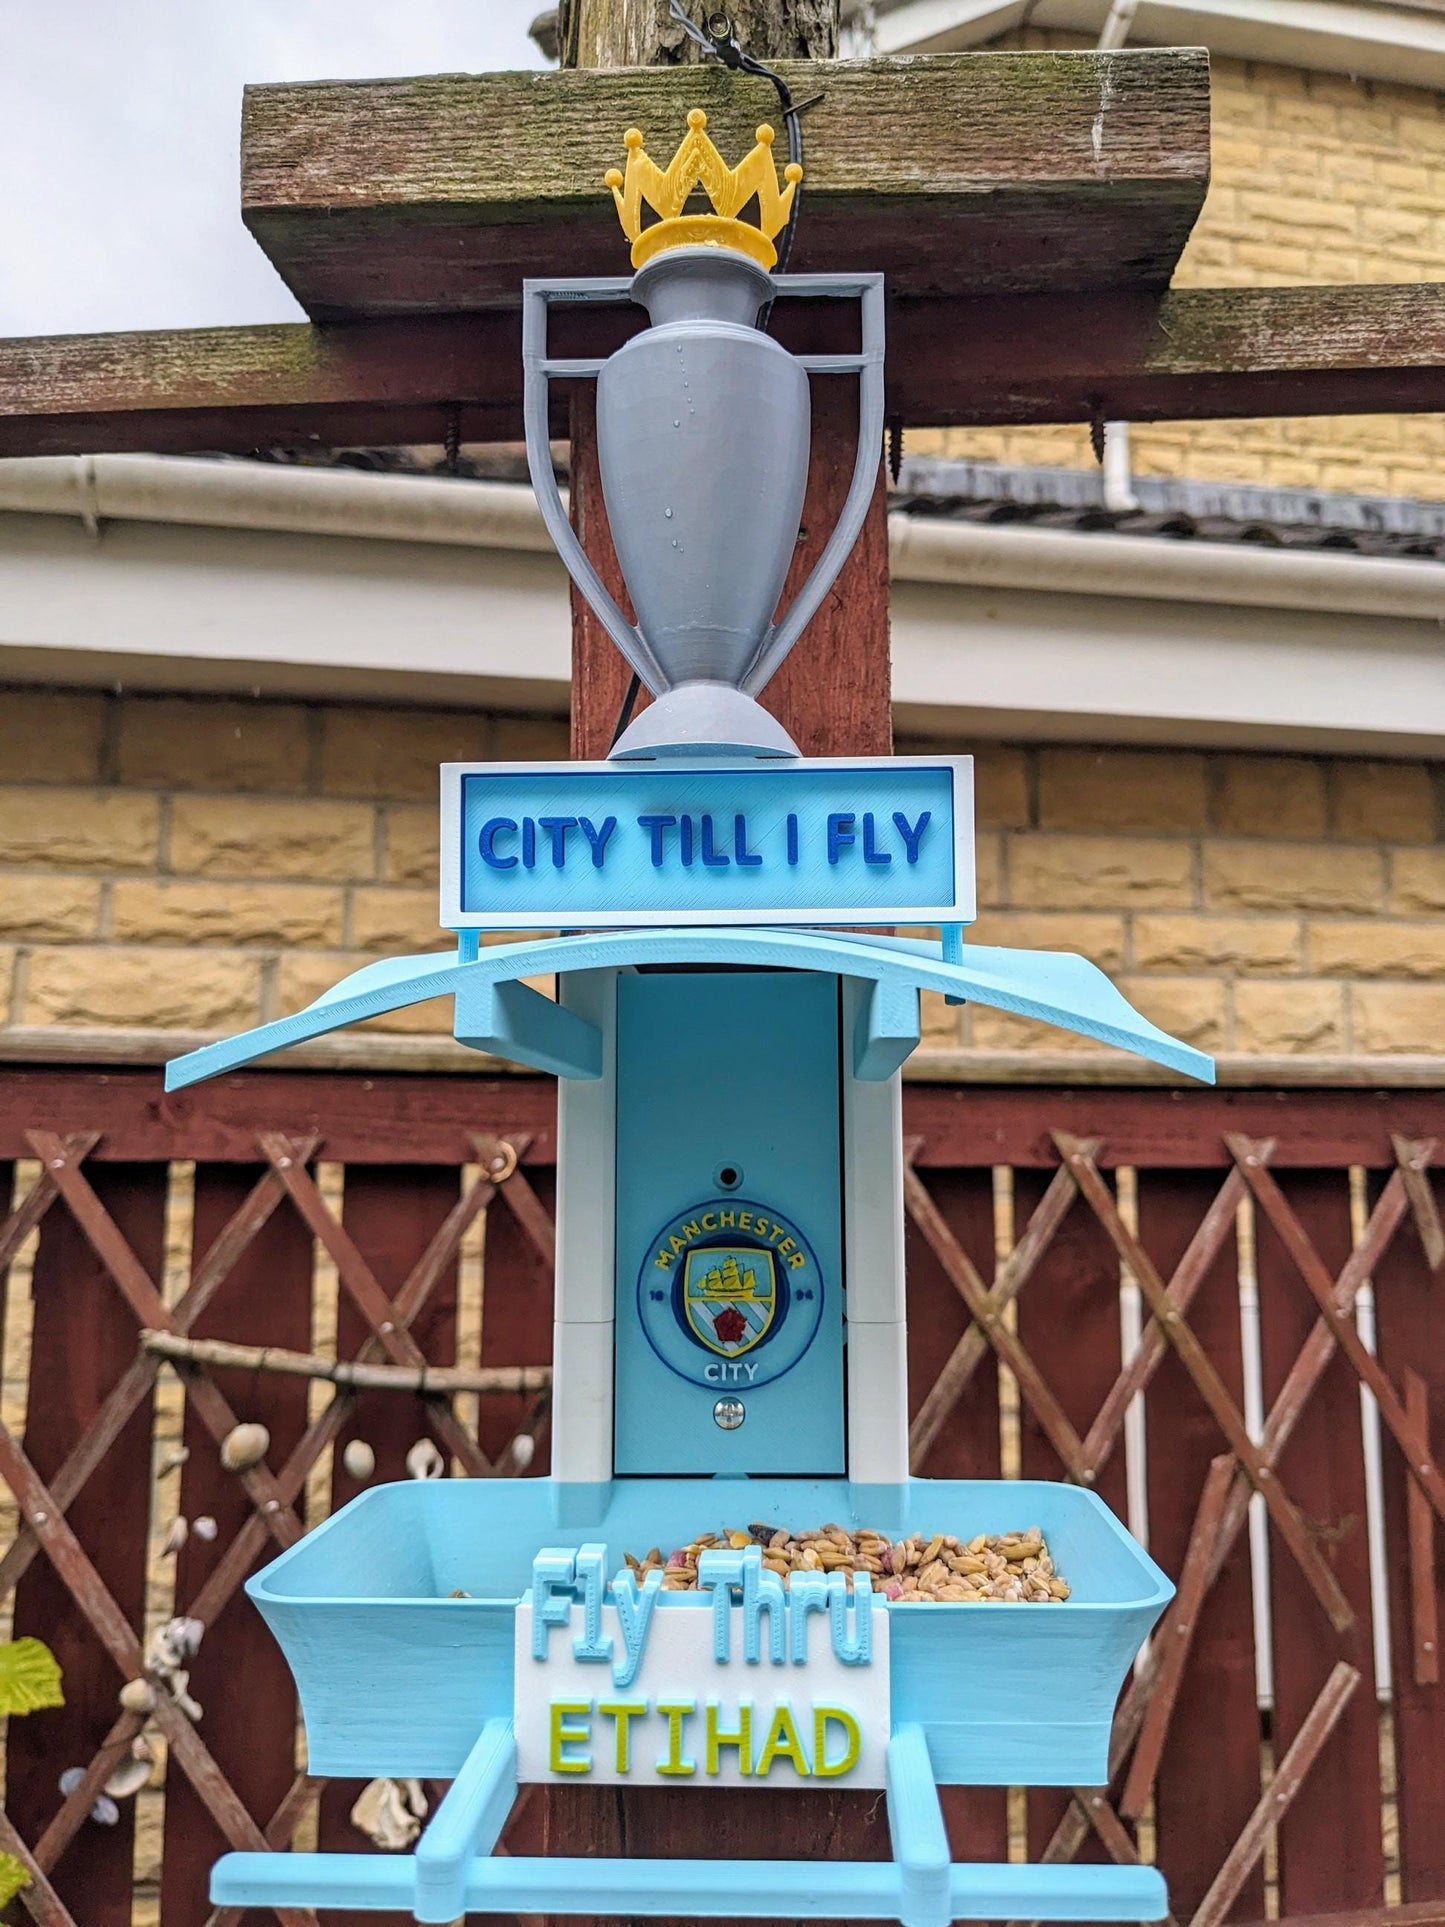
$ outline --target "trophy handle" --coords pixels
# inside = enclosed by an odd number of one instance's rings
[[[550,281],[526,279],[523,284],[524,425],[529,472],[543,521],[571,578],[626,661],[655,697],[669,688],[668,678],[637,626],[631,624],[601,578],[575,532],[560,493],[551,462],[549,427],[549,379],[595,379],[603,364],[601,359],[550,359],[547,352],[547,314],[553,299],[575,304],[626,301],[631,283],[626,277]]]
[[[831,588],[861,532],[876,487],[884,422],[884,279],[880,273],[850,277],[799,274],[774,277],[780,295],[858,297],[861,314],[861,352],[856,355],[821,355],[797,357],[808,373],[857,373],[859,378],[859,424],[855,466],[842,512],[820,557],[780,621],[768,630],[739,686],[749,696],[756,697],[783,661]]]

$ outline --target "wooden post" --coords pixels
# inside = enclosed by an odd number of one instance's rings
[[[548,1852],[708,1858],[723,1865],[735,1858],[883,1858],[889,1852],[884,1802],[869,1794],[817,1790],[772,1792],[713,1790],[701,1799],[689,1790],[547,1789]],[[888,754],[891,745],[886,504],[880,452],[879,482],[864,533],[830,594],[763,698],[807,754]],[[813,382],[812,454],[803,519],[784,604],[811,567],[841,508],[855,459],[857,409],[855,383],[829,377]],[[576,0],[563,19],[563,54],[581,47],[598,66],[691,57],[675,49],[665,0]],[[603,758],[611,742],[629,679],[627,666],[574,590],[573,629],[572,751],[576,758]],[[757,0],[731,9],[741,38],[760,59],[832,51],[838,6],[819,0]],[[571,426],[572,513],[581,539],[612,589],[626,605],[600,494],[591,390],[574,401]]]
[[[671,15],[668,0],[562,0],[558,20],[561,63],[566,66],[586,68],[692,63],[700,57],[698,48]],[[832,59],[837,51],[840,0],[730,0],[726,8],[741,45],[758,59],[803,58]],[[694,19],[711,10],[697,0],[686,0]]]
[[[864,532],[828,597],[763,698],[807,754],[887,754],[891,748],[886,509],[880,450],[879,484]],[[853,468],[857,417],[856,383],[828,377],[813,382],[813,438],[808,489],[795,562],[784,591],[784,605],[811,566],[838,517]],[[585,57],[574,64],[607,66],[655,64],[690,58],[698,51],[669,16],[665,0],[573,0],[561,17],[564,59],[581,49]],[[611,743],[630,677],[626,664],[573,589],[572,754],[578,758],[604,758]],[[837,0],[755,0],[731,10],[741,42],[761,60],[832,53],[836,44]],[[591,387],[573,401],[571,428],[572,513],[579,535],[613,592],[627,606],[601,502]]]

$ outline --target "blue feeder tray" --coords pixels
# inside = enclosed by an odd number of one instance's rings
[[[661,1481],[615,1482],[589,1519],[558,1524],[555,1489],[546,1481],[400,1483],[368,1490],[251,1580],[247,1589],[282,1646],[300,1689],[312,1773],[351,1777],[437,1777],[455,1782],[414,1856],[230,1855],[217,1866],[212,1893],[218,1904],[412,1908],[420,1921],[451,1921],[465,1911],[895,1918],[916,1927],[977,1918],[1154,1920],[1166,1912],[1163,1882],[1152,1868],[949,1865],[936,1784],[1103,1784],[1113,1706],[1129,1664],[1173,1592],[1168,1580],[1092,1492],[1047,1482],[910,1481],[890,1518],[871,1502],[856,1510],[846,1480]],[[883,1863],[733,1862],[702,1877],[701,1862],[489,1858],[517,1790],[512,1735],[514,1615],[540,1547],[604,1542],[614,1568],[628,1549],[687,1540],[709,1527],[807,1517],[906,1534],[916,1530],[1000,1533],[1038,1523],[1073,1592],[1060,1606],[1018,1610],[1006,1603],[889,1605],[893,1729],[887,1774],[895,1860]],[[667,1601],[671,1609],[710,1610],[692,1598]]]

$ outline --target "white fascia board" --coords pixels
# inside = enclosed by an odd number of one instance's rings
[[[874,31],[874,50],[879,55],[960,51],[981,45],[1020,26],[1031,12],[1026,0],[907,0],[904,4],[878,16]]]
[[[1445,628],[1397,618],[1345,618],[1315,612],[1011,589],[969,591],[907,583],[896,585],[893,603],[893,700],[899,731],[1045,740],[1285,748],[1406,757],[1435,756],[1445,750]]]
[[[1438,90],[1445,74],[1445,16],[1399,7],[1353,5],[1347,0],[1141,0],[1130,27],[1130,44],[1201,45],[1218,55],[1387,80]],[[1039,0],[1031,6],[1008,0],[911,0],[878,18],[876,43],[879,54],[956,51],[979,46],[1022,24],[1099,35],[1109,11],[1109,0]]]
[[[519,550],[133,522],[111,522],[94,538],[77,522],[52,515],[0,513],[0,679],[198,691],[467,704],[566,713],[571,665],[570,613],[564,572],[556,557]]]
[[[894,703],[899,728],[942,735],[1295,747],[1411,757],[1445,749],[1445,566],[1433,563],[891,517],[892,522]],[[93,536],[73,513],[0,513],[0,680],[566,711],[570,672],[570,609],[561,563],[531,545],[537,510],[528,490],[514,487],[499,513],[523,527],[523,541],[506,547],[490,509],[470,540],[347,535],[105,519]],[[386,491],[363,500],[380,511]]]

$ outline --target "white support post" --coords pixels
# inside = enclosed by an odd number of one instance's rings
[[[843,1059],[843,1167],[848,1336],[848,1477],[852,1485],[903,1488],[908,1476],[901,1075],[897,1070],[883,1081],[864,1081],[853,1075],[853,1045],[869,988],[857,980],[844,978],[842,1015]]]
[[[951,1865],[946,1830],[923,1727],[917,1723],[901,1725],[888,1741],[886,1771],[888,1819],[894,1857],[900,1876],[900,1920],[903,1927],[947,1927],[953,1916],[951,1900]]]
[[[505,1826],[517,1795],[516,1750],[511,1719],[497,1717],[487,1721],[478,1740],[420,1840],[415,1857],[414,1919],[424,1923],[452,1923],[466,1911],[466,1877],[472,1857],[491,1853]]]
[[[615,1209],[615,1093],[616,973],[601,970],[568,974],[560,980],[559,995],[565,1007],[602,1034],[601,1076],[586,1081],[562,1080],[558,1090],[558,1155],[557,1242],[553,1364],[552,1479],[560,1485],[598,1485],[611,1480],[613,1464]]]

